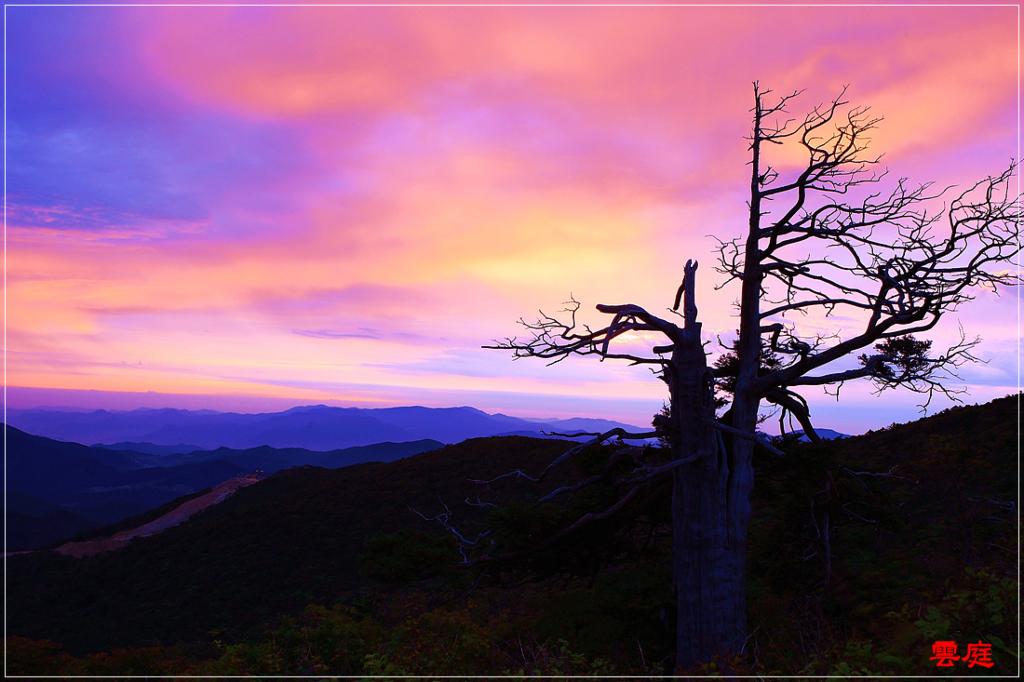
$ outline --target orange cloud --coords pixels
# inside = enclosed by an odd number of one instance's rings
[[[11,164],[26,189],[8,223],[8,322],[12,356],[10,382],[25,386],[340,397],[488,392],[577,396],[607,391],[658,404],[662,388],[643,373],[580,362],[565,371],[513,364],[503,354],[476,355],[479,344],[521,332],[514,321],[541,308],[553,313],[571,293],[584,303],[581,319],[600,324],[595,302],[637,302],[656,310],[669,306],[686,258],[700,259],[698,305],[707,330],[733,330],[732,290],[716,292],[712,234],[727,238],[743,234],[751,79],[782,93],[811,86],[793,105],[794,115],[850,86],[849,97],[885,116],[874,147],[913,172],[956,173],[967,146],[990,144],[971,164],[990,164],[1015,141],[1016,37],[1008,8],[886,7],[629,7],[531,8],[349,7],[145,8],[125,8],[109,38],[135,56],[147,76],[122,83],[141,108],[122,120],[98,105],[90,126],[109,119],[110,139],[132,141],[102,155],[87,135],[64,135],[77,121],[47,110],[57,123],[42,134],[20,119],[18,141],[39,134],[40,144],[16,148]],[[33,181],[53,193],[62,187],[60,172],[80,174],[68,196],[30,195]],[[795,168],[804,159],[783,149],[774,157],[781,168]],[[30,156],[49,149],[49,166]]]

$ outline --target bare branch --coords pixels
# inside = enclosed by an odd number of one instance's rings
[[[814,428],[809,416],[809,408],[805,400],[797,394],[786,389],[776,389],[766,393],[766,400],[778,405],[797,418],[803,428],[804,433],[811,442],[821,442],[821,439]]]
[[[785,457],[785,453],[771,444],[763,434],[756,433],[752,435],[716,421],[708,420],[707,424],[718,430],[744,439],[753,441],[763,447],[771,453],[779,457]]]
[[[611,438],[616,437],[622,440],[637,440],[658,437],[662,435],[658,430],[636,434],[632,434],[619,427],[617,427],[606,432],[597,434],[594,438],[568,450],[553,461],[535,478],[528,475],[519,470],[510,472],[486,481],[470,479],[470,482],[485,485],[501,479],[513,476],[524,478],[533,482],[537,483],[544,479],[553,468],[567,461],[573,456],[580,453],[598,446]],[[593,434],[576,434],[580,435],[595,435]]]
[[[466,548],[475,548],[483,538],[489,535],[491,531],[486,531],[479,534],[476,540],[472,541],[467,540],[464,536],[448,523],[452,515],[451,511],[445,503],[438,498],[445,511],[429,518],[417,510],[407,506],[407,509],[426,521],[437,521],[458,540],[457,546],[462,556],[463,564],[468,564],[469,560],[464,550]]]
[[[660,357],[648,357],[627,353],[613,352],[610,347],[612,342],[628,332],[657,332],[662,334],[674,344],[682,338],[682,331],[677,325],[651,314],[639,306],[631,304],[619,305],[597,305],[597,311],[615,316],[607,327],[594,331],[585,325],[579,329],[575,318],[581,304],[572,298],[561,312],[569,314],[569,321],[561,321],[542,312],[539,320],[535,323],[519,322],[532,332],[532,338],[522,341],[515,337],[507,338],[504,342],[494,341],[492,345],[482,346],[487,349],[512,350],[514,359],[533,357],[551,360],[549,364],[555,364],[572,355],[596,355],[604,359],[625,359],[634,364],[652,364],[663,365],[666,361]]]
[[[569,526],[536,545],[524,550],[505,553],[495,557],[484,555],[468,562],[467,565],[472,565],[478,563],[512,559],[522,556],[535,553],[550,547],[584,527],[609,518],[621,511],[635,498],[643,491],[650,488],[645,481],[636,485],[614,504],[601,512],[585,514]]]
[[[532,477],[517,469],[507,473],[485,481],[486,480],[468,479],[470,482],[485,485],[495,482],[495,481],[514,476],[520,478],[524,478],[533,482],[539,482],[540,479]],[[545,471],[546,474],[547,469]]]
[[[861,472],[853,471],[841,465],[842,469],[852,476],[869,476],[877,478],[890,478],[908,481],[916,485],[920,482],[911,479],[893,474],[898,465],[892,467],[889,471],[884,473],[870,472]]]
[[[974,288],[993,290],[1022,283],[1020,274],[1007,266],[1020,251],[1021,200],[1009,190],[1017,164],[956,194],[945,207],[933,207],[953,188],[937,189],[930,182],[915,186],[901,178],[887,191],[871,190],[888,176],[872,169],[880,159],[867,154],[868,135],[880,120],[863,107],[846,110],[842,95],[812,110],[800,123],[769,124],[771,118],[782,113],[791,96],[768,104],[765,92],[755,87],[755,122],[751,141],[752,163],[750,226],[746,241],[718,239],[719,272],[745,283],[741,329],[760,325],[762,332],[772,334],[772,350],[795,356],[795,361],[767,375],[747,376],[742,390],[763,398],[772,390],[803,385],[828,385],[865,377],[875,382],[880,391],[900,384],[920,393],[956,395],[947,380],[957,377],[950,369],[977,358],[970,354],[971,342],[964,341],[913,373],[893,375],[877,371],[887,365],[879,360],[816,374],[816,370],[880,341],[928,331],[944,316],[972,298]],[[780,317],[817,312],[862,320],[860,333],[832,343],[799,340],[791,326],[779,329]],[[786,179],[769,166],[761,170],[765,142],[775,144],[788,140],[802,147],[807,156],[805,167]],[[757,286],[757,301],[747,286]],[[761,301],[773,304],[760,311]]]

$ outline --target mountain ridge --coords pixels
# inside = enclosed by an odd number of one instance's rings
[[[277,412],[249,414],[228,412],[194,411],[169,408],[122,411],[65,412],[39,409],[8,409],[8,423],[25,432],[58,440],[103,445],[130,443],[149,443],[148,450],[187,443],[190,448],[212,450],[221,447],[244,449],[266,446],[281,448],[295,447],[315,451],[328,451],[383,442],[405,442],[430,439],[450,444],[468,439],[518,433],[540,436],[547,431],[604,431],[614,428],[636,431],[639,427],[609,420],[578,418],[532,421],[500,414],[489,414],[473,407],[430,408],[419,406],[380,408],[348,408],[308,405]]]
[[[272,473],[295,466],[312,465],[328,468],[338,468],[369,461],[389,462],[442,447],[444,443],[428,439],[399,443],[386,442],[322,452],[295,448],[278,449],[267,446],[242,450],[223,448],[159,455],[128,449],[114,450],[31,435],[9,425],[6,429],[6,472],[1,478],[7,495],[9,550],[33,549],[89,529],[91,524],[108,524],[139,514],[201,489],[216,486],[232,478],[256,472]]]

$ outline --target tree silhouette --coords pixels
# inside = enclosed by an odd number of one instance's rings
[[[597,305],[597,310],[612,317],[607,326],[595,330],[575,322],[580,303],[571,301],[564,320],[543,314],[534,324],[523,321],[530,338],[510,338],[486,347],[511,350],[515,358],[532,357],[558,362],[572,355],[593,355],[652,367],[669,386],[668,408],[655,418],[653,431],[631,435],[620,430],[601,434],[551,463],[535,481],[578,451],[606,441],[660,437],[672,447],[668,464],[644,465],[641,459],[623,481],[633,485],[617,503],[600,513],[590,514],[559,533],[559,537],[616,512],[654,483],[671,477],[674,585],[678,600],[676,647],[679,670],[710,661],[716,654],[742,651],[746,638],[745,554],[753,477],[752,453],[757,443],[777,455],[783,455],[757,432],[760,406],[767,401],[798,421],[811,440],[818,440],[801,386],[835,386],[860,378],[871,380],[879,391],[899,386],[926,395],[926,406],[936,392],[956,399],[955,369],[970,360],[977,341],[964,338],[937,357],[928,355],[932,342],[914,337],[932,329],[944,315],[972,298],[973,290],[1018,284],[1020,278],[1008,266],[1019,250],[1020,201],[1008,191],[1016,166],[956,193],[898,179],[882,192],[888,171],[876,171],[880,158],[867,155],[867,135],[879,121],[865,107],[849,107],[842,94],[799,119],[787,118],[787,107],[799,92],[774,99],[755,82],[750,154],[749,214],[743,237],[719,241],[717,271],[726,276],[720,288],[738,281],[740,329],[729,353],[708,367],[694,293],[697,262],[688,260],[671,311],[683,324],[658,317],[638,305]],[[808,315],[858,320],[850,333],[802,333],[792,318]],[[771,147],[783,144],[799,144],[808,160],[797,173],[779,171],[766,160]],[[619,350],[614,342],[632,331],[657,337],[646,355]],[[729,407],[722,419],[716,419],[716,382]],[[843,359],[872,346],[853,367]]]

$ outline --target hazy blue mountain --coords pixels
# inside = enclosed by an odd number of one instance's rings
[[[847,434],[844,434],[830,429],[820,428],[816,428],[815,431],[822,440],[831,440],[851,437]],[[809,442],[810,439],[804,435],[803,430],[798,430],[794,433],[800,434],[800,440],[804,442]]]
[[[295,466],[310,465],[333,468],[371,461],[389,462],[442,447],[440,441],[424,440],[401,443],[383,443],[324,452],[295,448],[278,449],[266,446],[241,450],[225,448],[159,455],[127,450],[116,451],[34,436],[8,425],[6,482],[8,511],[19,515],[14,522],[20,538],[49,536],[59,528],[80,529],[81,521],[56,512],[70,512],[93,521],[111,523],[237,476],[259,470],[267,474]]]
[[[651,430],[653,428],[649,425],[643,428],[609,421],[600,419],[578,418],[551,420],[547,422],[556,430],[563,430],[570,431],[579,430],[591,432],[603,432],[616,427],[625,428],[628,432],[637,433]]]
[[[318,405],[299,407],[276,413],[244,414],[168,409],[143,409],[126,412],[100,410],[88,413],[47,410],[8,410],[9,423],[24,431],[54,439],[102,444],[146,443],[143,454],[158,455],[153,446],[174,446],[187,442],[192,447],[213,450],[217,448],[250,449],[263,446],[328,451],[383,442],[396,443],[430,439],[446,443],[455,443],[470,438],[509,434],[539,435],[543,431],[602,431],[619,426],[635,432],[636,427],[605,420],[585,419],[526,420],[501,414],[489,414],[471,407],[443,408],[405,407],[374,409],[329,407]],[[135,461],[145,461],[134,455]]]
[[[59,510],[59,505],[33,496],[17,490],[6,490],[6,509],[10,512],[14,512],[29,516],[43,516]]]
[[[309,465],[331,468],[337,468],[365,462],[389,462],[443,447],[443,442],[425,439],[417,441],[398,443],[387,442],[322,452],[298,448],[275,448],[268,446],[244,449],[219,448],[207,451],[202,450],[165,456],[160,461],[166,466],[188,464],[218,460],[231,462],[247,472],[258,470],[268,474],[291,467]]]
[[[446,445],[439,441],[430,439],[398,443],[385,442],[364,446],[359,446],[326,452],[310,452],[310,459],[309,464],[326,468],[338,468],[365,462],[379,462],[388,463],[426,452],[442,448]]]
[[[255,415],[167,409],[140,409],[128,412],[99,410],[91,412],[68,412],[44,410],[24,410],[8,409],[8,423],[26,432],[58,440],[79,443],[111,444],[125,441],[148,442],[160,445],[174,445],[184,442],[196,442],[187,438],[178,438],[173,440],[150,438],[149,434],[162,430],[189,434],[192,428],[208,424],[213,418],[226,430],[238,430],[258,421],[265,415]],[[213,447],[225,444],[217,443]]]
[[[129,451],[118,452],[30,435],[8,425],[6,429],[6,478],[2,481],[8,493],[9,509],[32,516],[40,516],[53,512],[44,503],[105,523],[160,505],[182,495],[217,484],[245,472],[238,464],[220,460],[214,460],[167,467],[150,467],[137,461],[151,456]]]
[[[116,451],[131,451],[137,453],[142,453],[161,457],[174,454],[185,453],[206,449],[198,446],[185,444],[169,445],[158,445],[151,443],[141,442],[122,442],[108,445],[98,444],[94,446]]]

